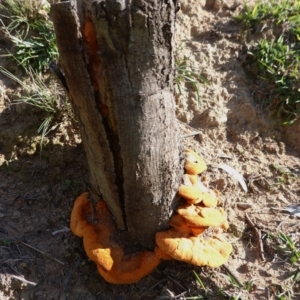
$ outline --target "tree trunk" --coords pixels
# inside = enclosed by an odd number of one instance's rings
[[[100,196],[105,200],[118,226],[122,230],[128,240],[144,247],[153,247],[155,232],[165,229],[177,201],[175,196],[182,174],[182,162],[173,91],[173,75],[174,71],[173,46],[176,0],[109,0],[103,1],[75,0],[52,5],[51,14],[56,33],[61,65],[66,81],[68,94],[78,119],[90,172],[93,197]]]

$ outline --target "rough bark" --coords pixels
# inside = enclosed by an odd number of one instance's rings
[[[104,1],[76,0],[52,5],[51,14],[56,33],[60,57],[60,64],[68,85],[67,90],[80,124],[82,138],[88,161],[94,196],[98,194],[107,202],[119,228],[127,232],[130,240],[145,247],[153,247],[155,232],[166,228],[171,214],[176,204],[174,199],[182,173],[182,166],[180,157],[179,134],[175,112],[175,106],[173,92],[173,42],[176,0],[165,1],[151,0],[108,0]]]

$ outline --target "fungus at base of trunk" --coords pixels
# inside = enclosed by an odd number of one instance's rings
[[[221,226],[226,220],[226,214],[223,208],[217,207],[216,208],[212,207],[205,207],[194,205],[187,204],[183,204],[177,209],[177,213],[183,217],[189,226],[204,227],[215,226]]]
[[[147,251],[138,252],[131,255],[125,255],[121,246],[111,239],[112,233],[117,229],[104,201],[99,202],[96,209],[97,224],[92,224],[86,219],[93,211],[88,197],[88,193],[84,193],[76,199],[71,216],[70,227],[74,234],[83,238],[84,247],[88,257],[96,263],[100,275],[108,282],[115,284],[127,284],[136,282],[153,271],[158,265],[161,259],[167,260],[174,259],[182,261],[198,266],[218,267],[227,261],[232,251],[232,245],[220,234],[228,228],[228,224],[225,211],[216,205],[220,204],[218,191],[212,191],[202,186],[197,174],[207,169],[203,159],[191,150],[187,150],[186,170],[193,173],[188,175],[190,181],[186,184],[186,175],[184,179],[187,189],[188,198],[186,198],[186,203],[179,206],[169,222],[171,228],[165,231],[157,232],[155,238],[157,245],[153,252]],[[201,200],[194,203],[191,198],[196,200],[194,187],[201,188]]]
[[[223,264],[227,261],[232,250],[232,245],[217,235],[215,235],[207,239],[205,239],[200,236],[196,237],[185,235],[173,229],[169,229],[171,230],[156,233],[156,242],[160,250],[166,255],[170,256],[174,259],[182,261],[198,266],[207,266],[212,268],[217,267]]]
[[[207,169],[206,165],[201,157],[191,150],[186,151],[187,157],[185,167],[187,173],[183,177],[184,184],[179,187],[179,195],[183,197],[187,203],[180,205],[170,220],[169,224],[172,229],[156,233],[156,241],[157,247],[156,251],[162,259],[171,257],[175,259],[199,266],[217,267],[225,263],[228,259],[232,251],[232,245],[224,239],[221,234],[224,230],[228,229],[228,224],[225,211],[221,208],[216,206],[220,203],[219,198],[219,194],[217,190],[212,191],[204,186],[197,175]]]
[[[157,246],[156,245],[154,251],[156,256],[161,259],[166,260],[173,260],[173,257],[165,253],[162,249]]]
[[[76,200],[71,215],[70,227],[73,233],[78,236],[83,238],[84,247],[87,255],[90,259],[96,263],[99,273],[107,282],[115,284],[127,284],[136,282],[153,271],[159,265],[160,258],[156,256],[154,252],[146,251],[135,253],[131,255],[125,255],[122,247],[111,239],[112,233],[116,230],[114,222],[108,209],[104,201],[98,202],[96,209],[95,215],[98,221],[98,224],[92,224],[86,220],[91,213],[91,204],[87,193],[82,193]]]

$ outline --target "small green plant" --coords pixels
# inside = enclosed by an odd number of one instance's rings
[[[299,83],[300,79],[300,50],[299,45],[288,45],[287,41],[285,41],[282,35],[275,41],[267,41],[266,39],[262,39],[251,51],[248,51],[249,57],[258,66],[259,72],[258,74],[260,78],[264,80],[267,90],[270,90],[270,97],[265,99],[263,104],[275,108],[280,116],[282,116],[286,125],[294,123],[300,117],[300,87]]]
[[[8,246],[11,245],[12,242],[11,241],[6,239],[2,239],[1,241],[0,239],[0,244],[4,246]]]
[[[246,299],[242,295],[246,294],[247,295],[250,293],[252,288],[255,281],[259,280],[258,278],[254,278],[246,282],[242,283],[240,282],[229,273],[227,271],[227,274],[220,273],[232,286],[237,294],[236,296],[232,295],[233,296],[228,295],[223,289],[219,289],[219,292],[223,295],[228,297],[233,300],[242,299]]]
[[[276,176],[277,182],[287,184],[298,179],[298,175],[292,172],[283,166],[281,166],[277,164],[272,164],[271,166],[273,167],[276,172],[277,178]]]
[[[202,75],[194,70],[189,66],[189,60],[186,56],[182,59],[176,59],[175,62],[175,83],[178,89],[180,95],[182,95],[182,91],[181,86],[183,84],[191,84],[196,94],[197,101],[198,103],[198,107],[200,104],[200,100],[199,83],[203,83],[209,85],[209,81]],[[177,57],[179,52],[183,50],[181,45],[176,52],[174,57]]]
[[[235,20],[240,21],[242,21],[247,27],[252,28],[256,25],[256,24],[261,22],[264,15],[263,10],[258,10],[258,9],[261,4],[258,2],[252,7],[248,6],[245,1],[244,4],[244,12],[243,12],[236,17],[235,16]]]
[[[34,69],[29,69],[29,82],[23,81],[18,78],[4,68],[0,66],[0,71],[9,78],[13,80],[19,84],[25,92],[25,95],[15,101],[15,103],[26,103],[30,105],[34,106],[45,112],[53,113],[56,111],[56,107],[58,100],[59,93],[54,92],[49,90],[49,89],[43,80],[40,74],[33,70]]]
[[[5,12],[1,16],[2,27],[5,31],[14,45],[14,52],[4,55],[15,59],[26,71],[29,67],[35,70],[42,71],[46,69],[51,61],[57,59],[58,53],[54,31],[52,22],[48,19],[48,14],[50,6],[47,1],[35,0],[29,0],[25,1],[21,0],[7,0],[5,4],[0,4],[0,8]]]
[[[26,37],[30,30],[38,28],[44,25],[50,5],[47,1],[33,0],[7,0],[2,5],[0,2],[0,9],[4,12],[0,16],[7,20],[9,24],[5,28],[10,31],[17,31],[22,35]]]
[[[241,288],[240,284],[239,284],[233,276],[230,275],[232,274],[226,274],[220,273],[220,275],[222,275],[233,287],[237,288]]]
[[[279,236],[280,245],[278,248],[279,250],[288,255],[290,262],[292,265],[296,263],[300,257],[300,253],[299,249],[296,245],[292,238],[282,232],[279,232]]]
[[[254,278],[244,283],[244,286],[248,293],[250,293],[251,290],[255,281],[260,279],[256,278]]]
[[[29,68],[28,73],[29,77],[27,81],[23,81],[15,76],[4,68],[0,66],[0,72],[9,78],[17,82],[21,86],[23,91],[23,95],[14,101],[14,104],[19,104],[23,103],[33,106],[42,111],[46,114],[43,121],[38,129],[38,133],[41,134],[41,140],[40,144],[41,150],[43,143],[44,139],[49,132],[58,125],[53,125],[53,123],[63,119],[68,118],[73,119],[72,109],[70,104],[64,97],[63,92],[59,88],[57,82],[50,83],[51,89],[46,85],[41,74],[34,70]]]
[[[285,286],[277,284],[272,284],[268,287],[272,294],[277,298],[274,299],[279,300],[290,300],[294,299],[293,296],[292,286]]]
[[[300,1],[285,0],[277,1],[273,0],[269,2],[257,2],[253,8],[245,5],[245,11],[235,18],[244,23],[252,32],[261,34],[259,41],[250,45],[248,52],[248,57],[245,65],[249,68],[255,71],[255,76],[262,80],[262,89],[270,95],[262,99],[264,107],[268,107],[282,119],[284,125],[289,125],[294,123],[300,116],[300,17]],[[273,29],[273,35],[269,37],[262,34],[265,30],[270,28]]]
[[[70,179],[66,179],[63,184],[62,189],[64,191],[65,191],[71,188],[72,182]]]
[[[207,290],[205,286],[199,276],[195,271],[193,271],[194,275],[196,278],[196,280],[201,288],[205,292],[205,296],[207,294]]]
[[[237,21],[241,21],[249,28],[255,33],[259,27],[261,33],[263,31],[267,28],[274,27],[283,24],[290,25],[292,30],[293,31],[298,29],[294,27],[295,23],[299,23],[299,18],[300,2],[291,0],[272,0],[270,1],[257,1],[253,7],[248,6],[246,2],[244,2],[244,11],[235,18]],[[288,22],[293,22],[290,24],[285,24]]]
[[[295,285],[298,281],[300,276],[300,269],[297,269],[287,278],[283,281],[289,281],[289,282],[288,286],[287,284],[282,285],[278,284],[271,284],[268,288],[271,293],[279,300],[289,300],[296,299],[295,296],[295,291],[299,292],[298,291],[298,287],[295,287]],[[291,283],[290,281],[291,279],[292,281]]]

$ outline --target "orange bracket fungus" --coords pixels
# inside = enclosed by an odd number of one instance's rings
[[[232,246],[222,237],[222,232],[228,228],[228,224],[225,211],[220,207],[219,195],[217,191],[208,189],[201,181],[198,175],[207,169],[204,160],[192,150],[186,150],[184,184],[179,187],[179,195],[185,199],[186,203],[180,205],[169,221],[170,229],[156,233],[155,239],[157,245],[153,251],[142,251],[129,255],[124,253],[122,248],[113,238],[113,234],[117,229],[105,202],[99,200],[94,213],[98,223],[89,222],[92,212],[92,206],[87,193],[81,194],[76,200],[71,215],[70,228],[75,235],[82,237],[85,250],[88,257],[96,263],[99,273],[107,282],[115,284],[127,284],[136,282],[153,271],[158,265],[161,259],[167,260],[174,259],[182,261],[198,266],[218,267],[227,261],[232,250]]]
[[[188,149],[186,151],[186,159],[184,167],[187,173],[187,174],[196,175],[201,173],[207,169],[206,163],[204,161],[202,157],[201,157],[196,153],[192,150]]]
[[[159,265],[160,258],[156,256],[154,252],[146,251],[139,252],[131,255],[125,255],[121,246],[112,240],[112,235],[115,230],[115,226],[110,213],[104,201],[98,202],[96,209],[96,217],[98,221],[95,225],[86,220],[92,212],[92,207],[87,193],[83,193],[76,199],[73,210],[71,214],[70,228],[75,235],[83,238],[84,247],[87,255],[90,259],[96,263],[99,273],[107,282],[115,284],[128,284],[136,282],[153,271]]]
[[[225,230],[229,228],[225,211],[221,207],[217,207],[220,203],[218,191],[208,189],[201,181],[198,175],[207,169],[206,165],[202,158],[192,150],[186,150],[186,157],[187,155],[185,166],[186,173],[184,176],[184,184],[179,187],[179,195],[185,199],[186,203],[179,206],[169,222],[170,229],[156,234],[157,251],[162,259],[173,257],[171,258],[182,261],[198,266],[218,267],[227,261],[232,250],[231,244],[227,242],[221,234]]]

